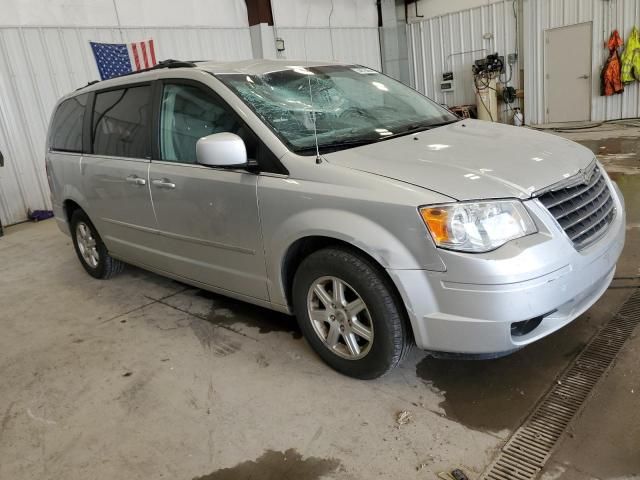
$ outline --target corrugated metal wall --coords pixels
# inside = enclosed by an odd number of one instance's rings
[[[285,40],[285,49],[278,57],[294,60],[326,61],[331,60],[361,64],[377,69],[381,69],[380,46],[378,28],[378,16],[375,2],[370,0],[271,0],[275,35]]]
[[[544,70],[544,30],[591,21],[593,25],[592,50],[592,94],[591,121],[598,121],[634,117],[640,116],[640,95],[638,83],[626,86],[624,94],[611,97],[600,97],[599,86],[600,71],[609,54],[604,45],[613,29],[617,29],[625,41],[633,26],[640,22],[640,0],[524,0],[525,18],[524,52],[526,56],[525,75],[525,120],[531,124],[545,123]],[[571,55],[571,48],[567,46],[567,55]]]
[[[0,27],[0,150],[4,154],[5,166],[0,169],[0,219],[4,225],[26,220],[27,208],[36,209],[51,208],[44,166],[45,135],[53,106],[61,96],[99,77],[88,41],[127,42],[154,38],[158,59],[170,58],[230,60],[252,58],[249,28],[175,27],[98,27],[94,28],[62,27]]]
[[[284,59],[319,61],[333,60],[343,62],[363,64],[380,71],[381,67],[379,36],[377,27],[297,27],[277,26],[277,35],[285,40],[286,50]]]
[[[413,87],[436,101],[450,106],[476,103],[471,67],[474,61],[496,51],[505,56],[516,51],[516,25],[512,0],[505,0],[500,2],[427,19],[407,25],[407,39],[409,46],[409,62]],[[454,92],[441,92],[442,73],[451,70],[454,74]],[[517,86],[519,81],[519,63],[514,66],[510,85]],[[500,113],[501,121],[508,121],[512,116],[512,111],[501,108]],[[483,34],[493,34],[492,39],[484,39]],[[476,51],[472,53],[461,54],[461,52]],[[517,101],[513,106],[518,106]]]

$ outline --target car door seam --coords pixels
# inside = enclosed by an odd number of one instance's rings
[[[262,246],[263,254],[263,258],[265,270],[265,279],[267,295],[268,300],[271,302],[271,291],[269,277],[269,267],[267,254],[266,249],[266,243],[264,239],[264,235],[262,223],[262,214],[259,195],[259,189],[258,187],[261,179],[261,175],[257,175],[255,186],[255,198],[257,210],[258,218],[258,228],[259,240]]]
[[[148,162],[147,171],[147,187],[149,194],[150,201],[155,220],[156,228],[159,231],[160,226],[158,218],[155,207],[152,190],[151,189],[151,181],[150,177],[151,161]]]

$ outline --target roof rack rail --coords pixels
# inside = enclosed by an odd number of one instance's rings
[[[167,59],[159,62],[154,66],[139,70],[130,72],[113,78],[119,78],[159,69],[168,68],[189,68],[196,67],[195,61],[184,61],[172,59]],[[99,80],[94,80],[89,82],[84,86],[75,90],[77,91],[100,82]]]
[[[93,81],[89,81],[87,84],[76,89],[75,91],[78,91],[83,89],[89,86],[93,85],[100,82],[98,81],[100,80],[91,80]]]
[[[163,60],[159,62],[154,66],[147,69],[141,70],[135,73],[143,71],[158,69],[163,68],[188,68],[196,66],[194,61],[184,61],[172,59],[166,59],[168,60]]]
[[[155,70],[166,68],[189,68],[196,67],[195,63],[191,61],[184,61],[172,59],[167,59],[159,62],[154,66],[124,74],[113,78],[118,78]]]

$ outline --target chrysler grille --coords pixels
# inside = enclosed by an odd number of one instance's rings
[[[538,197],[542,203],[554,217],[573,243],[576,249],[582,249],[595,241],[605,233],[615,214],[614,203],[606,180],[599,167],[595,164],[586,170],[591,173],[590,177],[586,175],[586,183],[553,190],[543,194]]]

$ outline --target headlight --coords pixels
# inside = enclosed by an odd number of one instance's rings
[[[474,202],[463,202],[441,205],[420,207],[419,211],[435,243],[439,247],[468,252],[486,252],[495,249],[509,241],[518,238],[537,232],[536,226],[522,203],[516,200],[506,200],[504,201]]]

